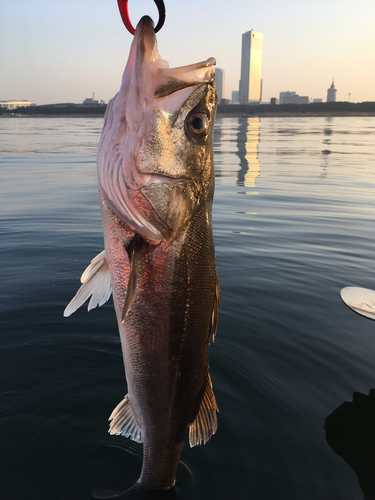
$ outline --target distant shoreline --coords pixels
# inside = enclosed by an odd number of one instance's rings
[[[254,113],[238,112],[217,112],[216,116],[221,118],[226,117],[265,117],[269,118],[276,117],[330,117],[339,116],[343,117],[366,116],[375,116],[375,111],[364,112],[354,111],[328,111],[306,112],[301,112],[273,111],[271,112]],[[9,119],[14,118],[14,119],[21,118],[101,118],[105,119],[103,114],[82,113],[72,114],[49,114],[0,114],[0,119],[3,118]]]
[[[247,105],[219,104],[217,108],[217,117],[249,117],[253,116],[262,117],[308,117],[321,116],[325,117],[334,116],[375,116],[375,102],[350,103],[352,102],[340,101],[342,102],[311,103],[309,104],[286,104],[276,105],[272,104],[252,105]],[[92,117],[99,118],[104,117],[107,105],[89,106],[67,105],[41,105],[31,107],[17,108],[14,110],[2,110],[0,117],[54,117],[72,117],[76,118],[81,117]]]
[[[39,113],[37,114],[33,114],[0,114],[0,119],[3,118],[9,119],[12,118],[18,119],[16,118],[89,118],[104,118],[104,114],[83,113],[71,114],[64,114],[58,113],[54,114],[50,113],[44,114]]]
[[[221,117],[286,117],[319,117],[340,116],[344,117],[357,116],[375,116],[375,111],[369,112],[359,112],[335,111],[331,112],[327,111],[313,112],[287,112],[279,111],[281,112],[274,111],[276,112],[252,113],[228,113],[218,112],[216,116]]]
[[[283,117],[308,117],[321,116],[325,117],[334,116],[375,116],[375,102],[349,103],[351,102],[334,102],[302,104],[283,104],[279,105],[275,104],[251,105],[219,105],[217,111],[217,115],[221,117],[226,116],[234,116]]]

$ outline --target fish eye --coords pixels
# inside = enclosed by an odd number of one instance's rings
[[[204,122],[202,118],[200,116],[196,116],[191,123],[192,127],[193,127],[197,130],[202,130],[204,126]]]
[[[191,138],[199,141],[203,139],[207,136],[209,127],[209,122],[208,118],[206,114],[202,112],[193,112],[187,117],[186,124],[186,129],[188,133]]]

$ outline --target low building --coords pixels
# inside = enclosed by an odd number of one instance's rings
[[[235,104],[239,104],[239,91],[232,91],[232,103]]]
[[[36,102],[32,102],[25,100],[10,100],[6,101],[0,101],[0,107],[11,110],[22,107],[38,106]]]
[[[319,103],[323,102],[322,98],[313,98],[312,102],[315,103]]]
[[[300,96],[293,91],[288,91],[284,92],[280,92],[280,98],[279,100],[280,104],[309,104],[310,101],[308,96]]]
[[[92,106],[101,105],[105,105],[105,102],[102,100],[95,100],[95,93],[92,93],[92,98],[87,98],[83,101],[82,105]]]
[[[274,97],[273,96],[270,100],[270,104],[272,105],[276,105],[279,104],[279,99]]]
[[[231,104],[231,100],[229,99],[222,98],[219,102],[219,104],[226,105],[227,105]]]

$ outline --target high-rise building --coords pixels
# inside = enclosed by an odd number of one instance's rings
[[[261,80],[262,61],[263,33],[257,32],[252,30],[242,34],[241,75],[239,93],[239,100],[240,104],[257,104],[261,102],[262,79]]]
[[[216,87],[218,95],[218,103],[220,104],[221,100],[224,98],[225,90],[225,73],[223,69],[215,67],[215,71],[216,83]]]
[[[332,80],[332,82],[331,86],[327,91],[327,102],[335,102],[336,100],[336,94],[337,90],[334,85],[334,80]]]

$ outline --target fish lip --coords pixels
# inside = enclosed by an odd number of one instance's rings
[[[154,44],[156,37],[154,29],[154,22],[148,15],[144,15],[140,20],[137,25],[134,35],[134,37],[139,37],[142,43],[140,48],[146,53],[145,41],[150,42]]]

